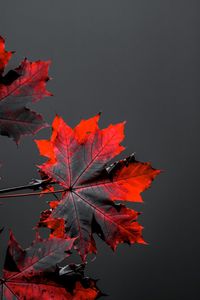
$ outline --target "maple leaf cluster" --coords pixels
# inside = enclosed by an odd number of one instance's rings
[[[125,122],[109,126],[103,130],[99,128],[100,113],[93,117],[82,121],[74,128],[68,126],[60,116],[56,116],[52,125],[52,134],[50,140],[36,140],[40,154],[48,159],[38,167],[42,180],[33,187],[39,186],[42,190],[37,194],[46,195],[44,193],[61,194],[49,203],[50,207],[41,213],[40,219],[36,227],[37,231],[36,239],[28,249],[22,249],[11,232],[6,256],[3,277],[0,281],[1,285],[1,297],[8,300],[21,299],[39,299],[43,300],[50,299],[89,300],[96,299],[102,295],[96,285],[96,281],[84,276],[84,263],[80,265],[69,265],[62,267],[57,266],[69,255],[71,250],[76,249],[85,263],[88,254],[97,252],[95,235],[99,236],[105,243],[115,250],[118,244],[125,243],[132,244],[136,243],[145,244],[142,234],[143,227],[138,223],[139,212],[125,206],[126,202],[142,202],[141,193],[149,187],[154,179],[160,172],[152,167],[150,163],[138,162],[133,154],[113,163],[113,159],[125,149],[121,144],[124,138],[124,130]],[[4,76],[4,70],[13,53],[5,50],[5,40],[0,37],[0,134],[11,137],[18,143],[22,135],[34,134],[39,130],[47,126],[42,116],[30,110],[26,105],[39,100],[43,97],[52,95],[46,89],[46,83],[49,79],[48,70],[50,63],[41,61],[29,62],[26,58],[17,69],[11,70]],[[51,232],[48,239],[41,239],[38,232],[41,227],[49,228]],[[54,187],[59,186],[59,191]]]
[[[73,243],[73,239],[63,240],[65,239],[52,238],[43,240],[38,235],[30,247],[24,250],[18,243],[11,232],[4,266],[3,277],[0,281],[0,289],[1,299],[11,300],[18,299],[25,299],[34,300],[38,299],[45,300],[55,299],[64,300],[81,300],[86,299],[91,300],[96,299],[101,293],[96,286],[96,281],[84,276],[84,265],[68,265],[64,267],[58,267],[58,263],[65,259],[70,253]]]
[[[16,68],[14,70],[10,70],[6,75],[2,75],[6,66],[12,56],[12,52],[7,52],[5,49],[5,44],[4,39],[0,36],[0,134],[11,137],[18,143],[21,136],[26,135],[34,134],[47,125],[42,116],[26,107],[27,103],[36,102],[46,96],[51,96],[52,94],[46,90],[46,83],[49,79],[48,72],[50,61],[41,61],[31,62],[26,59]]]

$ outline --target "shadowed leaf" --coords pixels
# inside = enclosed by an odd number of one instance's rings
[[[17,144],[19,143],[20,137],[24,135],[33,135],[41,129],[47,126],[43,119],[42,115],[38,114],[26,107],[27,103],[36,102],[46,96],[52,95],[46,89],[46,83],[49,79],[48,72],[50,61],[43,61],[29,62],[26,58],[17,69],[11,70],[4,76],[2,74],[6,65],[11,57],[12,52],[5,52],[5,41],[0,36],[0,134],[13,138]]]

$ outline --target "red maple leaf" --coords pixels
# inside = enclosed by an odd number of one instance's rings
[[[4,76],[2,74],[5,67],[12,55],[12,52],[5,51],[5,44],[4,39],[0,36],[0,134],[11,137],[18,143],[21,136],[24,135],[34,134],[41,129],[47,126],[43,119],[43,117],[25,106],[31,102],[38,102],[42,97],[53,95],[46,90],[46,83],[49,79],[48,72],[50,61],[43,61],[29,62],[26,58],[17,69],[11,70]]]
[[[4,39],[0,36],[0,76],[3,73],[4,69],[6,66],[12,55],[12,52],[9,52],[5,50],[5,43]]]
[[[84,260],[88,253],[96,252],[96,245],[93,236],[94,232],[98,235],[114,250],[119,243],[126,242],[130,244],[137,243],[144,243],[142,236],[142,226],[137,222],[138,212],[125,207],[123,204],[119,204],[113,201],[118,200],[138,202],[142,201],[141,194],[145,189],[149,187],[153,179],[161,171],[153,169],[149,163],[143,163],[136,161],[133,155],[117,162],[109,166],[108,162],[125,149],[120,144],[124,137],[124,123],[120,123],[101,130],[98,126],[99,115],[87,120],[83,120],[73,129],[64,122],[61,117],[57,116],[53,123],[53,130],[51,139],[36,141],[41,155],[48,157],[48,161],[39,167],[41,171],[64,188],[64,192],[61,201],[54,201],[50,203],[51,209],[42,213],[40,226],[46,226],[52,229],[52,235],[63,237],[76,237],[75,246]]]
[[[69,255],[68,252],[72,247],[73,239],[64,240],[64,239],[53,238],[45,240],[38,238],[32,243],[31,247],[24,250],[20,246],[15,239],[11,232],[4,268],[3,277],[0,281],[0,291],[1,299],[10,300],[18,299],[23,300],[48,300],[52,299],[67,300],[93,300],[102,295],[96,286],[96,282],[94,280],[84,277],[84,265],[70,265],[62,268],[57,265],[59,263]]]

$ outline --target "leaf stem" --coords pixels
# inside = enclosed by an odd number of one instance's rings
[[[40,180],[36,179],[29,183],[30,184],[14,187],[2,189],[1,188],[0,193],[4,193],[16,191],[21,190],[28,189],[32,189],[34,190],[46,185],[49,183],[49,180]]]
[[[36,190],[42,188],[42,187],[47,188],[48,188],[48,184],[55,184],[55,182],[50,182],[48,178],[48,181],[47,179],[43,180],[36,179],[29,183],[30,184],[14,187],[2,189],[0,190],[0,194],[12,192],[22,190],[29,189]],[[0,198],[4,198],[21,197],[47,194],[53,194],[56,196],[55,194],[58,193],[64,192],[67,190],[63,189],[59,189],[61,190],[53,191],[47,191],[43,192],[39,191],[40,192],[23,193],[11,194],[0,195]]]
[[[39,192],[23,193],[16,194],[12,194],[0,195],[0,198],[6,198],[19,197],[32,196],[39,195],[50,194],[54,194],[59,193],[66,192],[66,189],[61,189],[59,190],[53,191]]]

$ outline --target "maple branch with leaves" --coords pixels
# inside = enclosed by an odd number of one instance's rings
[[[82,299],[91,300],[96,299],[102,295],[94,280],[85,278],[83,273],[85,265],[68,265],[63,268],[58,268],[58,264],[71,254],[71,250],[77,250],[84,263],[89,253],[97,254],[97,248],[94,236],[98,236],[110,247],[114,250],[121,243],[135,244],[136,243],[145,244],[142,232],[143,227],[138,223],[139,212],[125,206],[127,202],[142,202],[141,193],[151,186],[152,181],[161,172],[152,167],[150,163],[138,162],[133,154],[112,164],[113,159],[125,149],[121,144],[124,138],[124,132],[125,122],[109,126],[103,129],[99,128],[100,113],[93,117],[82,121],[73,129],[57,114],[52,124],[52,134],[49,140],[35,140],[41,155],[48,159],[39,168],[40,179],[36,179],[26,185],[1,189],[0,198],[35,196],[50,194],[56,196],[49,204],[49,208],[42,212],[36,228],[36,239],[28,249],[22,249],[11,232],[5,263],[3,277],[0,281],[3,298],[8,300],[13,298],[37,300],[60,299],[77,300]],[[19,67],[4,74],[4,70],[13,53],[5,50],[5,41],[0,36],[0,134],[12,138],[18,146],[22,136],[29,135],[34,135],[40,130],[48,126],[41,115],[27,108],[26,104],[36,102],[52,94],[46,90],[46,84],[49,79],[48,72],[50,61],[43,61],[29,62],[26,58]],[[49,239],[43,240],[39,235],[39,230],[43,227],[50,229]],[[23,193],[13,193],[29,189],[34,191]]]

